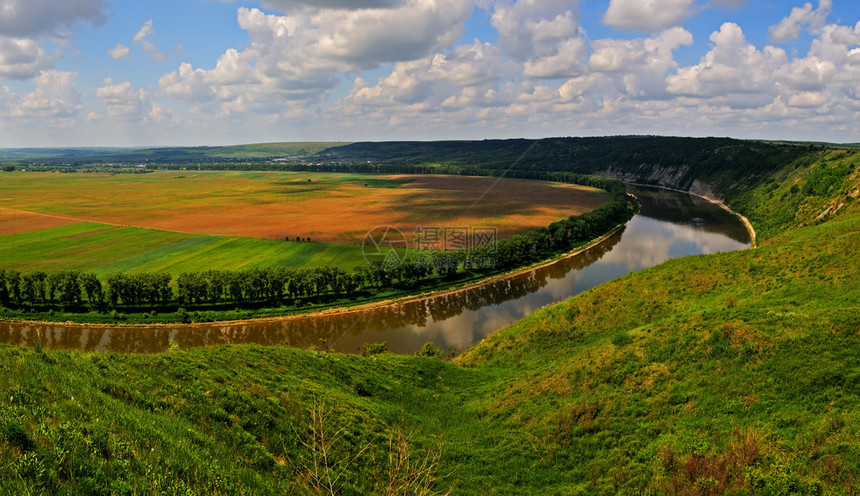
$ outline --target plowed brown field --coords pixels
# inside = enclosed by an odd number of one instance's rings
[[[213,234],[278,239],[301,237],[330,242],[360,242],[369,230],[378,225],[394,225],[410,238],[418,226],[496,227],[500,237],[525,232],[559,219],[594,209],[609,197],[604,191],[587,187],[528,180],[451,176],[401,175],[378,176],[343,174],[212,172],[157,172],[136,175],[19,173],[6,175],[0,186],[0,207],[81,220],[203,234]],[[62,225],[74,220],[32,215],[30,226]],[[21,223],[4,220],[0,209],[0,234],[14,232]]]

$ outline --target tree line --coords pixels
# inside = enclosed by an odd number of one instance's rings
[[[358,266],[350,272],[338,267],[299,268],[277,267],[236,270],[212,270],[182,273],[174,280],[171,275],[163,272],[123,273],[110,274],[101,279],[93,273],[70,270],[54,272],[36,271],[25,273],[12,269],[0,269],[0,305],[25,309],[61,308],[67,311],[76,309],[113,310],[183,308],[209,308],[228,305],[246,307],[264,305],[298,305],[303,302],[371,295],[388,289],[411,290],[439,281],[492,273],[529,264],[566,251],[603,234],[629,219],[634,214],[634,206],[627,194],[625,185],[619,181],[570,173],[544,173],[520,171],[537,178],[595,186],[610,192],[610,199],[594,211],[557,221],[528,233],[500,239],[493,245],[458,251],[424,252],[395,264],[378,261]]]

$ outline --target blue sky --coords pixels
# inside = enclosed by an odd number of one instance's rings
[[[860,136],[860,5],[854,0],[787,1],[765,0],[275,0],[184,0],[135,2],[99,0],[0,0],[0,147],[59,146],[212,145],[268,141],[438,139],[650,134],[859,142]]]

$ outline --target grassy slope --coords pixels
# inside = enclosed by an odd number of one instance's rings
[[[783,216],[784,205],[763,194],[734,198],[757,223],[803,228],[778,229],[755,250],[679,259],[618,280],[541,311],[485,340],[453,364],[431,359],[384,355],[371,358],[286,349],[243,346],[189,350],[157,356],[97,355],[0,347],[0,440],[0,492],[19,492],[22,488],[73,493],[134,487],[136,492],[281,493],[301,490],[312,452],[300,443],[320,448],[324,443],[308,431],[315,425],[309,411],[325,411],[324,431],[343,435],[328,446],[331,460],[342,461],[341,495],[379,492],[390,476],[392,446],[388,441],[399,432],[411,433],[410,460],[419,462],[438,445],[443,449],[437,474],[454,473],[437,486],[468,494],[821,494],[820,486],[836,495],[860,492],[860,413],[860,207],[850,195],[860,193],[860,173],[855,155],[853,171],[821,195],[803,194],[805,167],[788,167],[774,190],[797,195],[805,209]],[[814,221],[833,202],[846,204],[835,216]]]

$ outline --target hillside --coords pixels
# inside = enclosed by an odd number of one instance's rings
[[[93,354],[0,347],[0,463],[0,493],[126,494],[145,493],[266,494],[430,494],[449,490],[463,494],[860,494],[860,267],[860,155],[843,151],[801,149],[772,156],[748,181],[729,181],[720,169],[691,168],[668,185],[687,190],[697,181],[750,218],[760,235],[758,249],[679,259],[627,276],[540,311],[483,341],[454,361],[383,354],[366,357],[271,347],[237,346],[184,350],[153,356]],[[635,165],[614,172],[642,176],[646,168]]]

